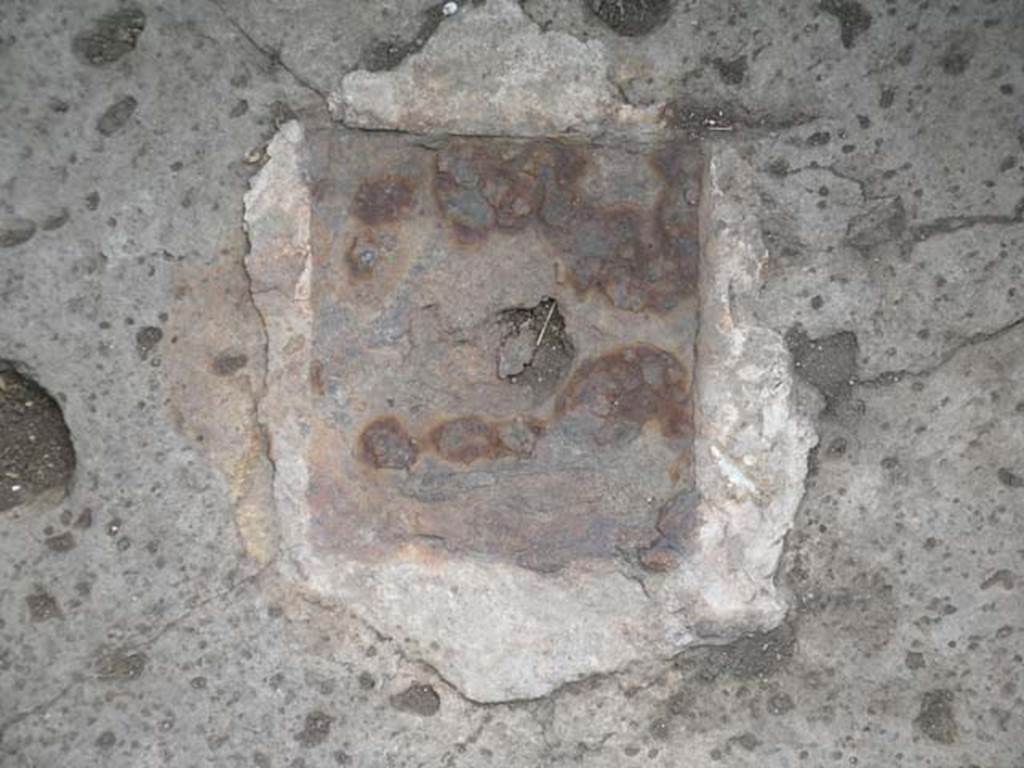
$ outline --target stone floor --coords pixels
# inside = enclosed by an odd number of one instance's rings
[[[218,0],[125,4],[112,0],[9,0],[0,6],[0,693],[0,765],[453,766],[793,765],[1024,766],[1022,668],[1024,646],[1024,17],[1016,0],[941,2],[702,3],[691,0],[471,0],[461,3]],[[778,567],[773,586],[789,611],[770,628],[641,658],[528,697],[483,701],[407,641],[338,601],[296,586],[277,526],[274,475],[283,472],[264,413],[275,349],[250,259],[259,245],[244,202],[263,176],[271,140],[298,124],[329,132],[345,147],[408,140],[437,148],[435,132],[518,139],[558,136],[616,146],[626,137],[700,143],[717,185],[716,215],[704,223],[704,258],[744,249],[759,255],[758,268],[727,284],[744,319],[782,349],[816,439],[799,484],[784,487],[800,504],[761,567]]]

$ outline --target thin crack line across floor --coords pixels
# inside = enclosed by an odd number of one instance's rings
[[[1021,317],[993,331],[976,333],[968,337],[945,352],[936,363],[918,370],[900,370],[883,372],[869,379],[858,380],[854,382],[854,386],[861,386],[871,388],[886,386],[898,383],[907,378],[924,378],[933,374],[950,362],[965,349],[973,347],[995,340],[1024,326],[1024,317]]]
[[[266,58],[273,67],[279,67],[290,75],[299,85],[315,94],[324,102],[326,107],[329,103],[328,96],[326,92],[304,76],[298,73],[285,62],[280,51],[259,41],[251,34],[233,17],[227,11],[219,0],[209,0],[221,13],[225,19],[253,49]]]

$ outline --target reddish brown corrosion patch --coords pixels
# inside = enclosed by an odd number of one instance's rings
[[[386,175],[378,178],[364,180],[356,191],[353,202],[353,210],[356,216],[367,225],[374,226],[382,223],[395,221],[413,202],[414,185],[410,180],[392,175]]]
[[[556,404],[556,411],[561,417],[576,414],[592,417],[593,425],[587,429],[598,445],[618,444],[635,438],[648,422],[656,420],[664,437],[680,437],[690,432],[692,422],[688,391],[688,376],[682,364],[673,355],[650,345],[635,345],[585,361],[576,370]]]
[[[507,421],[489,422],[477,416],[462,416],[443,421],[430,430],[423,442],[427,450],[431,450],[444,460],[456,463],[469,464],[479,460],[492,460],[508,456],[524,458],[532,454],[537,439],[543,434],[544,426],[536,420],[519,418]],[[411,435],[395,416],[386,416],[374,420],[363,429],[359,439],[359,456],[363,462],[375,468],[398,469],[409,469],[416,463],[422,451],[419,441]]]
[[[496,426],[474,416],[457,418],[444,422],[431,431],[429,439],[431,444],[440,456],[449,461],[468,464],[481,459],[493,459],[501,455],[503,448]]]
[[[488,422],[477,416],[464,416],[442,422],[431,431],[428,437],[429,443],[441,458],[456,463],[470,464],[478,460],[492,460],[510,455],[525,457],[532,453],[535,441],[544,430],[538,422],[518,419],[508,422]]]
[[[632,311],[668,311],[695,291],[698,259],[697,204],[699,197],[699,176],[693,168],[693,154],[676,145],[660,148],[648,159],[664,186],[651,212],[622,203],[608,204],[591,199],[579,188],[590,163],[582,147],[549,141],[522,145],[509,142],[454,142],[438,153],[433,189],[441,214],[449,221],[458,240],[477,243],[494,231],[515,231],[534,224],[551,243],[569,271],[577,293],[601,292],[616,307]]]
[[[417,445],[396,417],[389,416],[375,419],[363,431],[359,438],[360,458],[366,463],[376,468],[399,469],[408,469],[416,463],[419,453]]]
[[[586,159],[581,149],[565,144],[550,142],[534,142],[523,146],[507,142],[490,142],[486,145],[456,142],[448,145],[438,153],[434,181],[434,194],[443,216],[450,221],[459,239],[470,242],[482,239],[493,229],[516,231],[528,226],[536,217],[547,196],[549,187],[572,185],[579,179],[586,165]]]

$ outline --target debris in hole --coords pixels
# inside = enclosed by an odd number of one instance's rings
[[[505,310],[500,314],[499,322],[504,328],[497,355],[497,374],[499,378],[508,382],[533,388],[541,399],[548,397],[568,371],[575,356],[575,349],[566,331],[565,320],[555,299],[546,297],[532,308],[514,308]]]
[[[18,373],[10,363],[0,360],[0,432],[4,437],[0,444],[0,511],[15,507],[52,488],[65,488],[70,481],[75,465],[75,457],[68,430],[58,405],[41,387]]]

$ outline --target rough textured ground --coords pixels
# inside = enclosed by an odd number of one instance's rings
[[[329,99],[353,68],[384,69],[410,61],[445,21],[428,2],[168,2],[121,6],[112,0],[9,2],[0,6],[0,356],[31,376],[62,406],[77,460],[65,502],[0,512],[0,763],[5,765],[472,766],[773,765],[1022,766],[1024,587],[1024,20],[1018,2],[699,3],[535,1],[521,4],[538,29],[602,45],[612,92],[634,109],[672,100],[671,121],[746,159],[771,260],[761,277],[759,317],[787,337],[796,371],[822,394],[818,448],[778,579],[792,597],[790,619],[770,633],[569,686],[539,700],[480,707],[346,613],[308,601],[277,580],[235,516],[249,474],[224,475],[217,468],[231,455],[244,467],[263,454],[244,440],[204,434],[189,407],[189,381],[163,375],[170,367],[222,392],[217,407],[242,419],[260,380],[265,348],[243,268],[242,196],[277,125],[296,114],[327,116]],[[197,356],[189,341],[225,315],[218,354]]]

